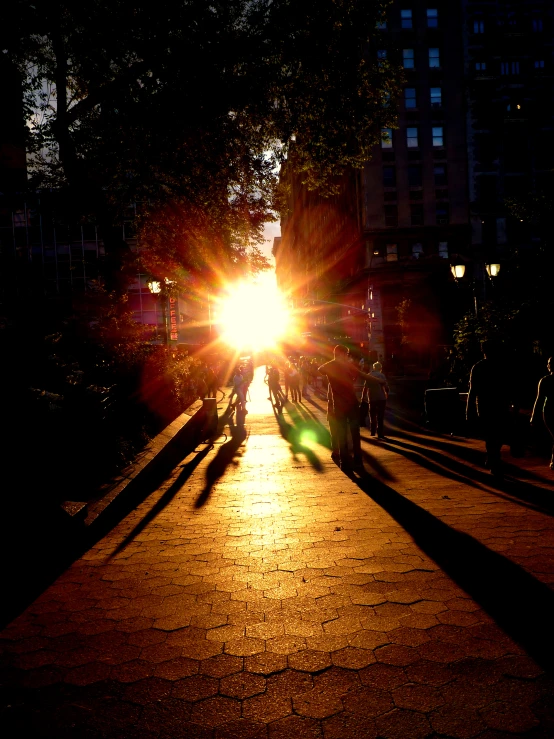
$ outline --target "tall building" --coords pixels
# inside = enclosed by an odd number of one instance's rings
[[[277,269],[295,288],[298,298],[320,297],[342,305],[346,340],[386,359],[389,366],[399,364],[405,372],[433,369],[450,339],[453,322],[462,307],[450,270],[451,264],[462,263],[476,296],[486,296],[488,278],[484,265],[506,259],[514,245],[521,246],[530,235],[507,212],[505,199],[544,185],[552,175],[552,2],[507,3],[495,2],[394,1],[378,31],[376,56],[401,62],[406,82],[398,106],[398,128],[382,131],[382,142],[362,171],[346,173],[340,197],[334,203],[305,192],[294,173],[285,168],[283,176],[292,182],[290,208],[282,223],[282,240],[277,256]],[[351,320],[344,316],[347,305],[352,305]],[[362,304],[367,312],[364,316],[357,311]]]

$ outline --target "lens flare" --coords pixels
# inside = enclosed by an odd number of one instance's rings
[[[281,338],[285,336],[290,326],[290,313],[275,282],[274,275],[265,275],[254,282],[243,282],[228,288],[227,295],[221,302],[218,313],[218,321],[220,325],[222,339],[231,346],[238,348],[247,348],[255,351],[275,347]]]

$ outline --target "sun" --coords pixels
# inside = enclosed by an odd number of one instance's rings
[[[221,301],[218,314],[222,340],[237,349],[246,348],[256,351],[273,347],[286,335],[290,327],[290,313],[278,288],[273,274],[264,274],[254,281],[243,282],[228,288],[226,297]]]

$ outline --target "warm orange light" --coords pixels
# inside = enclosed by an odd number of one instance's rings
[[[451,271],[455,279],[462,279],[465,273],[465,265],[461,264],[457,264],[459,265],[452,265],[451,267]]]
[[[227,296],[221,301],[218,312],[218,321],[221,327],[221,335],[223,340],[237,349],[248,348],[254,351],[274,347],[290,328],[290,313],[276,284],[274,273],[260,275],[256,281],[240,283],[229,288]]]

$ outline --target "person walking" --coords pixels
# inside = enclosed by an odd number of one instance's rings
[[[289,386],[291,394],[291,401],[294,403],[300,402],[301,398],[300,383],[300,374],[293,362],[289,362],[289,371],[288,376]]]
[[[370,432],[372,437],[376,435],[378,439],[385,439],[384,426],[384,420],[386,405],[390,390],[388,385],[386,376],[382,372],[382,366],[380,362],[374,362],[370,375],[380,380],[382,384],[370,383],[365,382],[362,397],[366,397],[369,404]]]
[[[335,345],[334,350],[334,359],[319,367],[319,372],[327,377],[329,385],[332,402],[328,409],[328,417],[332,439],[335,435],[335,443],[332,445],[338,449],[340,468],[346,472],[350,472],[353,467],[362,468],[359,409],[359,404],[355,389],[355,382],[360,377],[370,384],[374,383],[381,384],[381,380],[368,374],[361,372],[355,364],[349,361],[349,348],[343,345]],[[353,459],[351,459],[348,446],[348,432],[349,430],[352,442]]]
[[[468,396],[466,407],[466,419],[471,422],[478,418],[485,441],[486,453],[485,466],[495,476],[502,477],[501,448],[506,441],[506,437],[510,427],[510,412],[513,381],[504,360],[501,344],[493,339],[482,342],[481,348],[483,359],[474,364],[471,370]]]
[[[274,406],[276,407],[278,412],[281,412],[285,399],[280,384],[280,374],[278,368],[275,366],[269,366],[267,370],[267,381],[269,392],[269,398]]]
[[[530,424],[534,426],[538,425],[540,419],[544,424],[553,441],[553,445],[551,459],[549,465],[550,469],[554,469],[554,373],[554,358],[550,357],[547,363],[547,367],[549,374],[545,376],[539,381],[536,398],[533,407],[530,419]]]
[[[245,392],[246,386],[242,368],[238,366],[233,377],[233,390],[230,401],[230,405],[233,397],[236,396],[235,406],[238,412],[246,414],[246,399]]]

